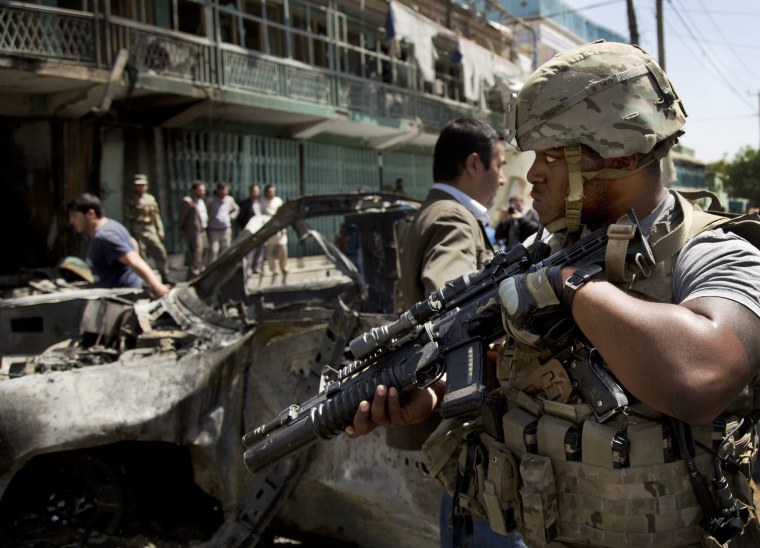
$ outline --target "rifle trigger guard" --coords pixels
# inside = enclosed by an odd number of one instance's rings
[[[415,385],[421,389],[427,388],[440,379],[444,373],[445,369],[439,358],[439,348],[436,342],[430,341],[422,348],[416,368],[415,373]]]

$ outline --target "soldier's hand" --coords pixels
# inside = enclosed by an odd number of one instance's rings
[[[361,402],[354,417],[353,424],[345,429],[346,435],[351,438],[365,435],[374,430],[377,426],[396,427],[414,424],[421,422],[428,418],[439,403],[439,396],[433,388],[421,389],[415,389],[406,394],[402,405],[397,388],[388,389],[381,385],[377,387],[372,403],[365,401]]]
[[[165,236],[164,232],[158,232],[158,236],[161,241],[163,241],[165,237]]]
[[[552,346],[564,340],[572,331],[575,325],[570,312],[562,303],[564,278],[560,267],[551,267],[510,277],[501,282],[499,289],[499,295],[503,308],[502,312],[505,329],[519,341],[532,346]]]

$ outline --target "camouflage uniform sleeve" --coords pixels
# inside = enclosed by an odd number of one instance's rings
[[[135,230],[135,225],[137,213],[137,204],[134,199],[130,199],[128,203],[127,210],[126,227],[129,233],[133,233]]]

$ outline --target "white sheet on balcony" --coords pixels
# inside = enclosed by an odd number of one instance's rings
[[[486,89],[492,87],[499,81],[508,82],[520,79],[520,68],[506,59],[468,39],[459,36],[458,41],[458,47],[462,57],[464,88],[464,96],[471,101],[480,101],[482,92]]]
[[[469,39],[458,37],[447,28],[423,16],[406,6],[395,1],[391,0],[389,7],[389,13],[393,26],[386,29],[389,38],[402,39],[414,45],[414,54],[424,80],[431,83],[435,81],[435,61],[439,57],[432,40],[437,34],[446,35],[457,39],[459,51],[462,55],[462,59],[465,97],[472,101],[480,101],[484,87],[489,88],[499,83],[515,83],[521,79],[521,69],[515,64]]]
[[[388,38],[402,39],[414,45],[414,55],[420,69],[420,73],[424,80],[431,83],[435,81],[435,61],[438,55],[432,41],[433,37],[440,34],[455,36],[453,32],[403,5],[391,0],[389,8],[393,24],[393,35]]]

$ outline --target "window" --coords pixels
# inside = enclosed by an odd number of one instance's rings
[[[139,20],[136,0],[110,0],[110,10],[113,15],[135,20]]]
[[[146,6],[146,23],[167,29],[172,29],[172,4],[171,0],[145,0]]]
[[[50,2],[42,1],[39,3],[42,5],[50,5],[61,8],[66,9],[84,11],[88,11],[88,4],[87,0],[54,0]]]
[[[252,19],[243,18],[242,24],[243,24],[244,41],[243,46],[248,49],[262,52],[266,50],[263,36],[261,23]]]
[[[190,0],[177,0],[178,26],[178,31],[206,37],[205,10],[203,4],[198,4]]]
[[[286,36],[283,25],[285,24],[284,15],[284,8],[281,2],[267,2],[266,7],[266,13],[268,41],[268,53],[285,58],[288,54],[286,43]]]
[[[237,45],[241,45],[239,22],[238,16],[228,12],[219,10],[219,22],[220,40],[223,42],[229,43]]]

